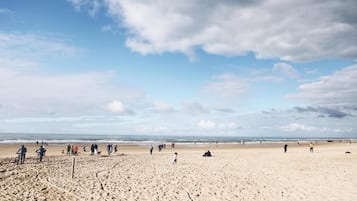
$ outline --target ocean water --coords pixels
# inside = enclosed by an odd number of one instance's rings
[[[160,135],[126,135],[84,134],[65,134],[45,133],[41,134],[27,133],[0,133],[0,144],[11,144],[15,143],[18,144],[35,143],[37,141],[41,143],[42,141],[48,143],[54,144],[77,143],[116,143],[139,144],[147,144],[170,143],[174,142],[175,143],[237,143],[248,142],[285,141],[302,141],[309,140],[307,141],[324,140],[356,140],[357,138],[350,137],[346,138],[342,137],[270,137],[256,136],[252,137],[238,136],[186,136]]]

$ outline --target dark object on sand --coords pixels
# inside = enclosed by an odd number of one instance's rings
[[[333,140],[327,140],[327,142],[333,142]]]
[[[345,154],[351,154],[351,152],[350,151],[346,151]]]
[[[211,157],[212,155],[210,151],[209,150],[203,154],[203,157]]]

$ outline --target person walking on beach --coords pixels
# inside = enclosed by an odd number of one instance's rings
[[[175,151],[174,156],[173,164],[177,164],[177,157],[178,153],[176,152]]]
[[[150,148],[150,155],[152,155],[154,147],[151,145]]]
[[[42,144],[39,149],[36,150],[36,153],[38,153],[38,158],[41,163],[42,161],[42,160],[45,154],[46,150],[43,146]]]
[[[108,144],[107,147],[108,156],[109,155],[111,155],[112,151],[113,147],[112,149],[112,144]]]
[[[284,146],[284,153],[288,152],[287,151],[287,149],[288,145],[286,143]]]
[[[71,155],[71,145],[69,143],[67,146],[67,155]]]
[[[91,154],[89,155],[93,155],[94,153],[94,143],[93,145],[92,143],[90,148]]]
[[[314,149],[313,151],[314,147],[314,146],[312,142],[311,141],[309,145],[310,149],[310,152],[314,152]]]
[[[78,156],[78,153],[79,149],[77,145],[74,145],[73,150],[73,154],[74,156]]]
[[[116,154],[118,150],[117,145],[117,143],[114,147],[114,150],[115,154]]]
[[[96,144],[94,144],[94,154],[97,155],[99,154],[98,147],[98,145]]]
[[[17,164],[24,164],[26,154],[27,150],[27,148],[23,145],[21,145],[21,146],[17,152],[18,156],[19,155],[17,160]]]

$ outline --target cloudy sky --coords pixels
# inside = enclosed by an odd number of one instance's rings
[[[150,0],[66,0],[57,1],[39,0],[34,1],[2,0],[0,4],[0,132],[112,134],[186,135],[315,137],[320,136],[344,137],[357,135],[357,1],[309,0],[294,1],[290,0],[182,0],[178,1]]]

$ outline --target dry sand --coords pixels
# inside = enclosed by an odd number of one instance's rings
[[[129,145],[119,145],[119,153],[109,157],[103,156],[89,156],[88,152],[81,153],[76,158],[74,179],[71,178],[73,156],[62,155],[61,152],[66,146],[53,145],[47,146],[48,151],[43,163],[35,162],[35,145],[27,145],[30,158],[26,160],[25,165],[16,165],[10,162],[16,157],[13,153],[17,151],[19,145],[0,145],[0,200],[151,200],[186,200],[190,201],[231,200],[268,200],[275,201],[279,200],[340,201],[352,201],[357,200],[357,143],[327,143],[315,146],[315,152],[310,154],[307,145],[295,146],[290,145],[287,153],[283,153],[281,144],[263,144],[257,145],[177,145],[175,149],[167,148],[159,153],[156,147],[151,157],[148,152],[148,147]],[[214,157],[206,158],[201,156],[207,148],[213,153]],[[178,163],[174,166],[172,162],[174,152],[178,152]],[[106,146],[100,145],[103,151]],[[344,153],[349,150],[351,154]]]

